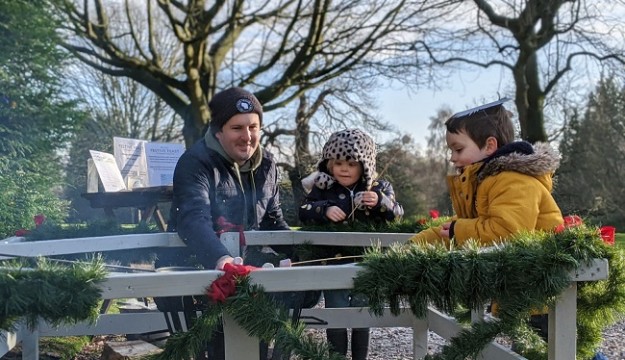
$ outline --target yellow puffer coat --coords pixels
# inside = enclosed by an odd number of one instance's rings
[[[502,147],[489,158],[464,168],[461,174],[448,177],[447,181],[455,214],[452,226],[454,247],[462,246],[468,239],[475,239],[485,246],[489,246],[521,231],[542,230],[552,230],[563,221],[561,212],[551,194],[553,185],[552,175],[559,165],[559,155],[547,144],[537,144],[533,147],[526,142],[517,142]],[[440,227],[433,227],[417,234],[410,239],[414,242],[432,242],[443,241],[449,246],[449,239],[444,239],[439,235]]]

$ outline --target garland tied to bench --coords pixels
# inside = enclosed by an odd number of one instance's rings
[[[589,359],[600,343],[602,330],[613,323],[625,313],[625,260],[621,251],[603,244],[599,229],[581,226],[554,233],[534,233],[520,234],[506,245],[500,245],[484,251],[475,244],[451,252],[441,247],[429,245],[398,245],[385,250],[377,248],[368,249],[362,262],[362,270],[354,280],[354,290],[368,296],[371,313],[378,315],[387,304],[395,314],[406,303],[418,319],[424,317],[429,304],[452,314],[459,308],[470,309],[494,299],[500,306],[498,320],[470,325],[431,359],[463,359],[473,357],[497,335],[509,335],[518,347],[517,351],[529,359],[546,359],[544,343],[525,325],[530,311],[554,303],[556,298],[570,283],[569,272],[596,258],[606,258],[609,263],[609,278],[603,281],[578,283],[578,359]],[[105,272],[101,259],[68,267],[38,259],[36,269],[27,269],[24,263],[4,262],[0,274],[0,329],[10,330],[17,319],[24,317],[31,327],[41,318],[53,324],[70,323],[86,319],[95,319],[100,292],[96,284],[105,278]],[[225,311],[251,335],[267,341],[275,339],[285,351],[289,351],[303,359],[328,360],[341,359],[340,355],[329,352],[327,344],[306,337],[303,323],[292,324],[288,312],[266,294],[261,286],[252,283],[245,273],[233,276],[235,293],[208,307],[190,331],[171,336],[163,353],[154,356],[159,359],[185,359],[197,354],[219,323],[220,315]]]
[[[52,325],[71,324],[85,320],[96,321],[98,314],[98,306],[101,296],[101,291],[97,284],[105,279],[106,272],[102,258],[99,257],[87,262],[78,262],[68,266],[63,265],[40,258],[30,264],[26,261],[3,261],[0,270],[0,330],[13,331],[17,321],[24,319],[28,327],[32,329],[41,318]]]
[[[354,280],[354,291],[367,295],[371,313],[380,316],[384,307],[389,306],[393,314],[398,314],[402,304],[407,304],[417,318],[425,318],[429,305],[451,314],[460,308],[473,309],[494,299],[499,305],[498,319],[469,325],[438,354],[427,359],[458,359],[475,358],[484,346],[500,335],[508,336],[514,341],[517,351],[529,359],[547,359],[545,343],[526,325],[530,312],[555,303],[556,297],[570,285],[569,272],[589,263],[593,258],[606,258],[609,262],[609,278],[603,281],[578,283],[578,359],[591,358],[600,343],[602,328],[613,323],[625,313],[625,263],[621,252],[603,243],[598,229],[581,226],[556,233],[530,233],[520,234],[507,244],[484,249],[473,243],[459,250],[450,252],[441,246],[427,245],[397,245],[385,250],[374,248],[367,250],[362,265],[363,269]],[[206,311],[188,332],[176,334],[168,342],[164,351],[154,359],[185,359],[197,353],[219,323],[219,317],[222,312],[228,313],[251,335],[266,341],[274,339],[284,349],[303,359],[342,359],[340,355],[330,353],[325,342],[316,343],[304,335],[304,324],[292,324],[287,311],[265,294],[262,287],[251,283],[246,273],[231,277],[235,287],[234,295],[207,307]]]

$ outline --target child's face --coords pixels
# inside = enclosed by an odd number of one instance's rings
[[[446,137],[447,146],[451,151],[451,156],[450,160],[456,169],[461,170],[466,166],[476,162],[480,161],[489,156],[491,152],[487,151],[487,147],[485,145],[484,149],[480,149],[477,145],[464,131],[461,131],[456,134],[447,132]]]
[[[354,185],[358,181],[359,181],[362,175],[362,167],[360,162],[351,160],[350,161],[344,160],[334,160],[332,163],[332,167],[330,170],[333,176],[337,181],[340,185],[347,187]]]

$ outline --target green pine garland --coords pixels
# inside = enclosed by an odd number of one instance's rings
[[[84,320],[96,321],[98,315],[97,306],[100,300],[100,290],[96,284],[105,278],[106,272],[101,259],[65,266],[40,258],[31,266],[25,262],[7,261],[1,262],[0,273],[0,329],[7,331],[13,330],[16,322],[23,318],[31,329],[40,318],[54,325],[66,323],[74,323]]]
[[[570,283],[569,272],[595,258],[607,258],[609,262],[609,278],[605,281],[578,283],[578,359],[590,359],[600,344],[602,330],[625,314],[625,276],[622,253],[602,243],[597,229],[578,227],[556,234],[521,234],[505,245],[486,250],[473,243],[460,250],[449,252],[441,246],[424,245],[418,246],[395,246],[383,252],[379,248],[369,251],[363,262],[364,269],[354,281],[354,290],[368,296],[373,314],[381,314],[383,307],[389,305],[393,313],[398,313],[402,302],[406,301],[417,318],[426,316],[428,304],[452,314],[459,307],[473,309],[493,299],[499,304],[498,321],[473,324],[457,336],[438,354],[429,359],[462,359],[475,357],[483,347],[498,335],[508,335],[515,343],[520,353],[530,359],[547,359],[546,348],[526,325],[530,312],[534,309],[542,309],[544,305],[553,305],[556,298]]]
[[[601,331],[625,314],[625,267],[621,252],[602,243],[597,229],[578,227],[557,234],[537,233],[522,234],[505,244],[485,250],[472,242],[462,249],[450,252],[441,246],[425,245],[399,245],[383,250],[379,248],[368,249],[362,263],[363,269],[355,279],[354,290],[368,297],[371,313],[380,316],[385,306],[390,306],[392,313],[398,314],[403,304],[408,304],[416,317],[426,317],[428,305],[452,314],[459,308],[473,309],[494,299],[499,305],[498,320],[469,325],[438,354],[427,359],[458,359],[475,358],[486,344],[499,335],[509,336],[515,343],[517,351],[529,359],[547,359],[546,345],[526,324],[532,309],[542,309],[544,305],[553,305],[557,296],[570,284],[569,272],[596,258],[608,258],[610,269],[608,280],[578,284],[578,359],[591,358],[600,343]],[[260,286],[250,284],[247,276],[238,281],[236,295],[226,300],[226,304],[210,306],[195,326],[185,333],[177,334],[168,342],[164,352],[154,357],[158,359],[186,359],[199,349],[218,323],[219,314],[226,311],[251,335],[268,341],[273,338],[285,349],[302,359],[339,359],[338,355],[328,352],[327,343],[317,344],[303,335],[303,324],[292,325],[285,310],[265,294]]]
[[[402,304],[408,304],[417,318],[426,316],[429,305],[454,314],[459,308],[472,309],[493,299],[499,304],[498,320],[469,325],[438,354],[429,359],[462,359],[474,357],[496,336],[505,335],[513,339],[518,351],[529,359],[546,359],[546,346],[526,324],[530,310],[553,304],[556,298],[569,284],[568,273],[595,258],[607,258],[609,263],[609,278],[605,281],[578,283],[578,359],[591,358],[601,341],[602,330],[625,315],[625,260],[621,251],[603,244],[597,229],[581,226],[558,234],[544,233],[521,234],[507,244],[484,250],[473,242],[455,252],[431,245],[397,245],[387,249],[369,248],[362,263],[363,269],[355,279],[354,290],[368,297],[371,312],[379,316],[386,305],[397,315]],[[68,267],[40,259],[34,268],[28,268],[26,263],[4,262],[0,272],[0,329],[10,330],[18,319],[25,318],[29,326],[33,326],[40,317],[53,324],[70,323],[86,319],[95,319],[100,292],[96,284],[105,278],[105,270],[101,259]],[[227,312],[251,335],[267,341],[274,339],[284,349],[303,359],[327,360],[342,359],[340,355],[330,353],[325,342],[318,343],[304,335],[304,324],[292,324],[287,311],[258,285],[250,283],[249,276],[238,279],[236,295],[227,299],[225,304],[211,305],[188,332],[176,334],[169,339],[163,353],[156,355],[155,359],[188,359],[201,350],[219,323],[220,314]]]
[[[271,297],[258,284],[251,284],[249,276],[237,279],[237,290],[235,295],[228,298],[225,304],[214,304],[208,307],[199,318],[187,332],[177,333],[170,337],[163,352],[149,356],[148,359],[159,360],[184,360],[195,357],[203,348],[205,342],[211,338],[213,332],[220,323],[220,316],[223,312],[230,314],[250,335],[269,342],[274,338],[281,348],[292,353],[302,359],[319,360],[340,360],[345,358],[341,355],[329,352],[329,346],[324,342],[318,343],[304,335],[305,325],[300,322],[292,324],[288,311]]]
[[[423,228],[421,225],[413,221],[402,220],[380,223],[362,222],[356,221],[345,224],[338,224],[334,223],[319,225],[305,225],[300,228],[301,231],[340,232],[363,232],[386,233],[399,233],[412,234],[420,232]],[[365,247],[331,246],[323,246],[304,244],[295,247],[295,261],[302,261],[318,259],[327,259],[339,256],[349,256],[364,255],[365,251]],[[253,253],[254,249],[248,249],[252,253],[245,256],[250,256],[255,260],[257,255]],[[266,262],[277,263],[265,257]],[[323,264],[333,265],[332,261],[328,261]]]

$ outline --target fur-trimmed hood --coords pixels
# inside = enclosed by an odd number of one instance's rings
[[[370,189],[376,176],[376,145],[372,137],[358,129],[347,129],[333,133],[323,147],[322,158],[317,165],[317,170],[302,180],[302,184],[306,192],[310,192],[313,186],[323,189],[330,189],[337,180],[331,175],[327,166],[329,160],[353,160],[358,161],[362,164],[363,172],[361,179],[365,184],[367,189]]]
[[[503,171],[514,171],[539,178],[547,174],[552,174],[556,171],[560,164],[560,154],[547,143],[537,143],[533,145],[527,142],[521,141],[508,144],[502,147],[489,157],[485,159],[478,173],[478,182],[482,181],[487,177],[495,175]]]

